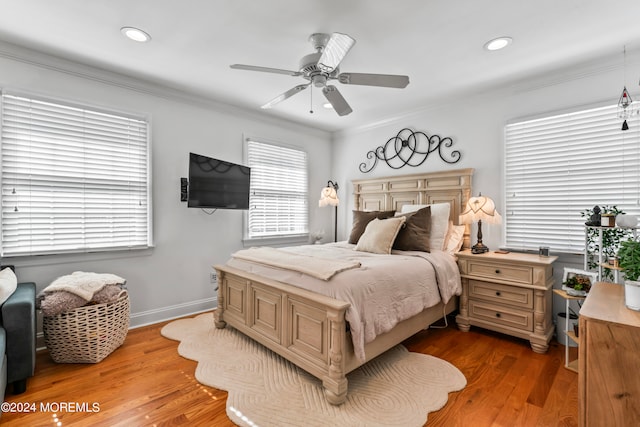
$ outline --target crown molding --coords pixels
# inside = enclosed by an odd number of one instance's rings
[[[547,88],[611,73],[620,72],[621,81],[625,66],[621,52],[602,56],[586,61],[565,65],[554,69],[538,70],[531,74],[509,82],[494,83],[475,90],[463,90],[437,98],[427,104],[415,109],[406,111],[397,115],[370,122],[369,124],[335,131],[332,135],[334,140],[375,130],[393,125],[405,125],[413,119],[417,120],[429,112],[457,104],[459,98],[463,97],[469,101],[481,100],[486,97],[499,98],[507,98],[514,95],[537,91]],[[626,67],[627,71],[640,69],[640,49],[631,50],[627,49]],[[635,76],[634,81],[640,76]]]
[[[0,57],[25,64],[78,78],[92,81],[101,84],[168,100],[205,108],[232,115],[240,115],[249,119],[273,125],[282,126],[288,129],[306,132],[313,132],[318,136],[330,139],[330,132],[325,130],[285,119],[269,116],[262,113],[238,106],[222,102],[210,97],[203,96],[187,89],[182,89],[160,84],[125,74],[103,69],[77,61],[53,55],[0,40]],[[0,82],[3,86],[8,82]]]

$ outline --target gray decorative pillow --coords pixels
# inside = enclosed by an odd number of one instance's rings
[[[431,207],[425,207],[415,212],[398,215],[406,217],[405,223],[399,232],[393,245],[393,249],[409,251],[417,251],[430,252],[430,244],[429,246],[431,223]]]
[[[357,244],[361,236],[364,232],[366,227],[369,222],[376,218],[379,219],[383,219],[393,217],[396,211],[357,211],[353,210],[353,221],[352,230],[348,242],[352,244]]]

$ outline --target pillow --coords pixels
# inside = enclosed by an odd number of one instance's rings
[[[0,306],[14,293],[17,288],[17,278],[15,274],[11,268],[4,268],[0,273]]]
[[[407,219],[403,216],[398,217],[393,217],[385,219],[381,219],[375,218],[367,224],[364,232],[360,238],[355,248],[358,251],[369,252],[379,254],[390,254],[395,239],[400,229]]]
[[[406,213],[413,212],[428,206],[431,207],[431,223],[429,243],[430,250],[444,250],[444,242],[448,228],[450,209],[450,203],[436,203],[438,204],[422,205],[403,205],[401,209],[401,213]]]
[[[359,239],[364,232],[367,224],[375,218],[379,219],[383,219],[391,217],[395,214],[395,211],[357,211],[353,210],[353,221],[352,230],[349,238],[348,243],[354,244],[358,243]]]
[[[427,207],[411,213],[400,214],[397,216],[404,216],[406,219],[405,223],[400,230],[393,245],[393,249],[402,250],[411,250],[429,252],[430,250],[429,244],[431,223],[431,208]]]
[[[87,305],[87,301],[80,296],[66,291],[55,291],[50,293],[44,293],[40,295],[37,302],[37,306],[41,311],[44,316],[56,316],[64,312],[73,310],[80,307]]]
[[[463,244],[464,239],[465,225],[454,225],[450,220],[447,235],[445,239],[445,251],[453,255],[457,252],[459,252]]]

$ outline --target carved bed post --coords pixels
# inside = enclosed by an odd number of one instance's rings
[[[214,323],[217,329],[222,329],[226,327],[226,323],[223,319],[224,305],[224,293],[223,288],[224,278],[225,272],[218,270],[217,275],[218,279],[217,302],[217,307],[214,313]]]
[[[459,306],[459,313],[456,318],[456,322],[460,330],[464,332],[468,332],[470,330],[470,326],[468,314],[468,305],[469,279],[464,277],[461,278],[462,284],[462,294],[460,295]],[[468,272],[467,260],[459,260],[459,266],[461,275],[467,274]]]
[[[334,311],[328,311],[329,329],[329,359],[328,376],[323,378],[323,385],[325,389],[325,395],[329,403],[335,405],[341,405],[346,399],[348,386],[348,382],[346,378],[345,367],[344,349],[346,324],[344,318],[344,309],[338,312]]]
[[[461,191],[462,195],[462,198],[460,206],[464,210],[468,202],[471,197],[472,179],[472,175],[470,172],[468,176],[464,176],[460,179],[464,182],[461,182],[462,186],[463,186]],[[463,244],[462,248],[465,249],[471,248],[471,240],[470,236],[471,232],[471,224],[465,224],[465,229],[463,237]],[[454,223],[458,224],[460,219],[456,218]]]

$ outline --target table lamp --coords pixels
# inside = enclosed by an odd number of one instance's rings
[[[471,249],[472,254],[481,254],[489,251],[489,248],[482,243],[482,222],[494,224],[500,224],[502,219],[496,209],[495,204],[491,198],[481,195],[469,198],[464,211],[459,217],[459,222],[462,224],[470,224],[474,222],[478,222],[477,242]]]

